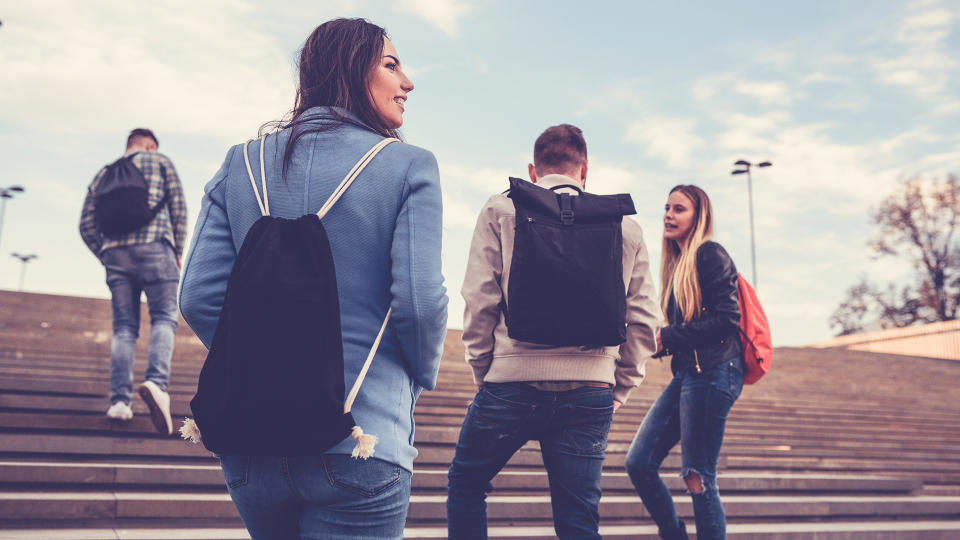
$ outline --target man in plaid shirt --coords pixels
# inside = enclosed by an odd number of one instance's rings
[[[158,141],[149,129],[134,129],[128,137],[125,157],[132,155],[131,161],[142,173],[148,185],[148,202],[152,209],[166,197],[164,207],[160,208],[149,223],[127,234],[107,237],[98,229],[96,217],[96,190],[107,169],[102,169],[89,186],[84,203],[80,223],[80,233],[85,243],[106,268],[106,280],[112,294],[113,334],[111,349],[111,404],[106,414],[110,419],[129,420],[133,415],[130,405],[133,392],[133,371],[137,338],[139,333],[141,292],[146,294],[151,321],[145,382],[139,387],[139,393],[149,408],[153,422],[160,433],[173,434],[167,390],[175,333],[179,319],[176,297],[181,259],[186,235],[186,204],[180,180],[170,159],[157,151]]]

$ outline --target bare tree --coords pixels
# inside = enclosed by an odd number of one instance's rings
[[[946,180],[924,180],[917,178],[906,180],[872,212],[871,217],[880,229],[869,245],[876,257],[894,257],[910,260],[916,272],[910,284],[900,286],[890,283],[885,289],[871,285],[865,277],[847,291],[847,296],[830,318],[830,325],[842,334],[878,328],[901,327],[916,323],[951,320],[957,317],[960,292],[960,238],[957,230],[960,225],[960,178],[951,174]]]

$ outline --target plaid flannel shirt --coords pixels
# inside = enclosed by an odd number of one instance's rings
[[[151,207],[159,203],[166,193],[167,200],[164,208],[159,211],[151,222],[137,230],[122,236],[111,238],[104,237],[97,228],[95,217],[95,191],[106,170],[106,166],[99,172],[89,186],[83,206],[79,227],[81,235],[88,248],[99,258],[107,249],[148,243],[156,241],[167,241],[174,249],[179,260],[182,256],[186,235],[187,210],[181,183],[171,160],[166,156],[157,152],[140,151],[132,159],[132,163],[142,171],[148,183],[148,201]],[[129,150],[124,156],[135,152]]]

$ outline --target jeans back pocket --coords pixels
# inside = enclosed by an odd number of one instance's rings
[[[402,475],[402,467],[375,458],[365,459],[356,459],[346,455],[334,454],[324,454],[322,460],[330,485],[370,498],[380,494],[399,483]]]
[[[249,478],[249,474],[250,456],[238,455],[219,455],[221,467],[225,481],[229,489],[235,489],[247,485]]]

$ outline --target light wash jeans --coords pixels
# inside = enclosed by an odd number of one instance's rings
[[[364,460],[338,454],[325,454],[318,456],[283,457],[226,455],[220,456],[221,466],[232,499],[248,531],[254,540],[276,540],[299,539],[333,540],[402,539],[410,497],[411,473],[397,465],[374,458]]]
[[[522,382],[485,383],[467,410],[449,475],[447,507],[448,539],[457,540],[487,539],[486,493],[492,490],[491,481],[515,452],[529,440],[538,440],[549,481],[554,527],[560,540],[598,539],[600,482],[608,435],[613,415],[613,394],[610,388],[585,387],[561,392],[542,391]]]
[[[106,269],[106,280],[111,292],[113,319],[113,337],[111,345],[111,404],[120,401],[130,403],[133,391],[133,376],[137,338],[139,334],[142,292],[146,294],[151,323],[147,357],[148,363],[145,379],[153,382],[166,392],[169,379],[170,363],[174,345],[175,334],[179,319],[176,296],[179,277],[179,270],[173,248],[164,241],[112,248],[102,254],[101,259]]]
[[[728,360],[700,374],[685,370],[679,371],[647,413],[626,455],[625,465],[630,478],[646,509],[658,526],[662,538],[674,538],[677,533],[678,519],[671,495],[659,475],[660,465],[673,447],[680,441],[682,453],[682,477],[696,473],[702,481],[703,493],[691,493],[698,540],[720,540],[725,538],[726,520],[717,485],[717,467],[727,415],[741,392],[744,380],[744,362],[741,356]]]

